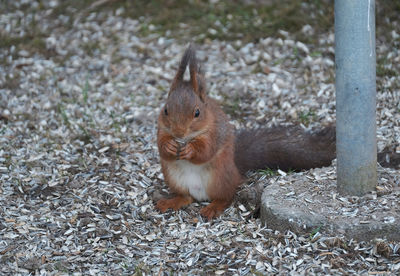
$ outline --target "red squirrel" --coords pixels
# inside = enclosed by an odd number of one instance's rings
[[[163,212],[169,209],[177,210],[195,201],[210,201],[212,202],[200,210],[200,214],[210,220],[219,215],[231,204],[238,186],[243,182],[245,171],[263,168],[302,169],[329,165],[335,157],[335,136],[334,129],[327,128],[315,133],[307,133],[300,127],[278,127],[266,129],[250,130],[243,130],[236,133],[228,118],[216,101],[207,95],[205,77],[197,61],[193,46],[189,46],[182,58],[177,72],[174,78],[165,104],[161,110],[158,119],[157,143],[160,155],[162,172],[166,183],[174,194],[174,198],[160,199],[156,204],[156,208]],[[189,66],[190,80],[184,80],[184,73]]]

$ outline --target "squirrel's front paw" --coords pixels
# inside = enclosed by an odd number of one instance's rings
[[[162,147],[163,150],[166,155],[170,157],[176,158],[178,154],[179,148],[179,146],[177,142],[171,139],[164,143],[164,145]]]
[[[186,145],[182,147],[179,153],[179,159],[186,160],[190,160],[193,156],[194,154],[194,150],[191,144],[186,144]]]

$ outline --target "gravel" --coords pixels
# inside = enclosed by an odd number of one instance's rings
[[[157,115],[186,44],[166,35],[154,34],[139,36],[141,21],[120,17],[121,10],[96,12],[76,16],[72,23],[68,16],[52,14],[60,1],[47,1],[41,9],[30,12],[22,6],[38,7],[40,2],[19,0],[0,14],[0,35],[22,38],[34,28],[43,38],[32,48],[27,41],[26,47],[4,46],[0,54],[0,274],[27,275],[166,275],[172,272],[187,274],[250,275],[258,273],[308,274],[400,274],[400,243],[386,240],[363,242],[320,233],[318,229],[307,235],[275,231],[261,224],[256,212],[260,191],[271,181],[300,181],[307,173],[270,176],[264,172],[249,172],[249,180],[242,186],[234,203],[220,218],[207,223],[199,214],[200,202],[179,211],[161,214],[155,210],[153,201],[167,191],[161,173],[155,140]],[[309,127],[318,127],[335,122],[334,65],[333,32],[321,34],[313,45],[295,41],[290,33],[282,31],[275,37],[267,37],[256,43],[209,41],[199,45],[199,57],[204,64],[210,94],[219,100],[237,128],[296,123]],[[379,151],[390,147],[400,152],[400,59],[399,22],[393,22],[392,41],[377,45],[377,55],[387,60],[383,67],[397,74],[378,76],[377,110]],[[391,173],[391,189],[399,190],[400,171],[393,169]],[[334,166],[313,171],[323,175],[331,175]],[[312,26],[303,26],[304,35],[312,34]]]

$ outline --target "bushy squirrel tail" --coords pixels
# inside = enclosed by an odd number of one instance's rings
[[[240,131],[236,134],[235,145],[235,163],[239,170],[242,174],[250,170],[270,168],[271,169],[280,169],[284,171],[308,169],[318,167],[329,166],[336,155],[336,135],[335,126],[333,125],[317,131],[305,131],[302,127],[298,126],[275,127],[264,129],[244,130]]]

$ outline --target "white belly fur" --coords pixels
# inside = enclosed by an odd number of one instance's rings
[[[194,198],[199,201],[209,200],[206,190],[211,177],[210,171],[207,164],[203,164],[199,165],[193,164],[185,160],[176,160],[178,161],[171,162],[169,168],[169,175],[174,183],[178,186],[188,190],[190,195]]]

